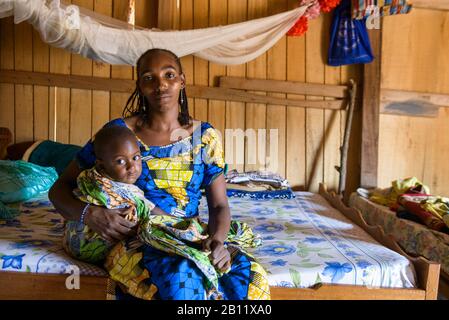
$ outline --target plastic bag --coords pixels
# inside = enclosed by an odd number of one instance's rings
[[[328,55],[328,64],[332,66],[336,66],[360,63],[369,63],[374,59],[366,27],[366,19],[358,20],[351,19],[351,2],[348,0],[344,0],[334,11],[333,19],[331,27],[330,45]]]
[[[0,160],[0,201],[4,203],[10,203],[24,201],[44,193],[46,193],[57,179],[58,175],[56,171],[53,167],[42,167],[38,165],[20,160],[16,161]]]

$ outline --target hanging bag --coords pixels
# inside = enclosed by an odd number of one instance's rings
[[[369,63],[374,59],[366,27],[366,19],[354,20],[351,17],[351,4],[350,0],[343,0],[339,6],[334,10],[331,28],[330,43],[328,55],[328,64],[332,66],[337,66],[361,63]]]

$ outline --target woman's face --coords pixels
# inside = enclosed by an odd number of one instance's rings
[[[174,57],[167,52],[159,51],[155,51],[143,57],[140,61],[138,79],[138,83],[140,91],[146,98],[150,105],[152,110],[156,110],[164,112],[174,108],[178,109],[178,100],[180,91],[185,85],[185,78],[180,69]]]

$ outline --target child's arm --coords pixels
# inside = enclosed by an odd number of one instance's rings
[[[126,238],[135,235],[135,224],[125,219],[125,216],[129,213],[129,209],[108,209],[92,205],[87,208],[88,209],[84,218],[84,223],[103,238],[112,243]],[[73,160],[54,184],[49,192],[49,199],[61,215],[67,220],[79,221],[82,212],[86,206],[86,204],[73,196],[72,190],[76,187],[76,179],[81,171],[75,161]]]
[[[209,219],[208,226],[209,238],[204,241],[203,245],[203,249],[211,252],[210,258],[214,266],[220,270],[226,270],[230,265],[230,255],[224,244],[225,241],[230,228],[230,211],[226,194],[226,183],[223,175],[219,175],[206,190],[206,194],[209,211]]]

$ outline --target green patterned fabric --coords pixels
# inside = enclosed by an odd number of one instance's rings
[[[209,260],[209,252],[202,251],[202,241],[208,238],[207,229],[207,224],[201,221],[197,218],[182,218],[170,216],[157,216],[151,215],[140,223],[138,234],[140,239],[145,243],[157,249],[165,252],[179,255],[193,261],[199,269],[203,272],[207,279],[207,287],[210,289],[217,288],[218,284],[218,279],[223,273],[216,270]],[[233,220],[226,241],[227,247],[235,247],[241,250],[248,248],[255,248],[261,244],[261,239],[253,233],[251,229],[247,224]],[[246,251],[245,254],[249,255]]]
[[[218,278],[223,274],[215,269],[209,259],[209,253],[202,250],[202,241],[208,238],[207,229],[208,225],[197,218],[176,217],[167,215],[151,215],[150,212],[155,206],[145,198],[142,191],[134,185],[114,182],[100,174],[94,168],[83,171],[77,179],[78,187],[76,194],[83,201],[113,209],[132,206],[136,209],[136,217],[131,217],[130,220],[137,220],[139,224],[138,231],[138,238],[141,242],[161,251],[181,256],[191,260],[204,274],[206,278],[206,285],[210,291],[218,287]],[[89,262],[98,262],[103,261],[111,247],[96,234],[91,231],[88,227],[77,222],[67,224],[66,234],[69,238],[65,242],[70,253],[80,259]],[[231,226],[226,241],[226,245],[242,251],[246,248],[256,247],[261,244],[261,239],[254,234],[247,224],[237,221],[231,221]],[[114,266],[107,268],[113,270]]]
[[[150,210],[154,209],[154,204],[145,198],[143,193],[137,186],[113,181],[103,176],[94,168],[82,171],[77,180],[78,189],[74,191],[75,195],[82,201],[111,209],[116,209],[128,207],[134,207],[133,214],[127,217],[128,220],[135,221],[148,217]],[[86,225],[83,224],[78,221],[67,221],[65,228],[64,239],[63,243],[66,251],[77,259],[96,264],[102,264],[112,245],[108,243]]]

